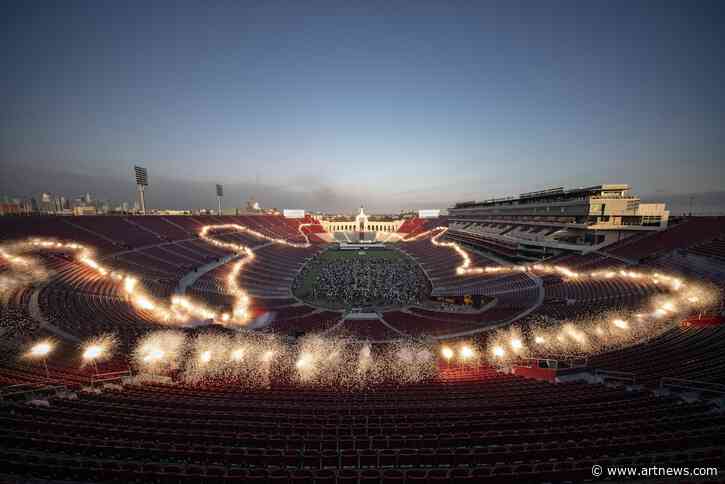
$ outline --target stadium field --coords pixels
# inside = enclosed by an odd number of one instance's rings
[[[338,267],[348,265],[352,268],[356,263],[367,261],[374,264],[379,262],[386,263],[390,265],[403,264],[416,267],[416,263],[406,255],[396,250],[388,250],[346,251],[335,249],[331,249],[323,252],[304,267],[293,284],[293,292],[296,297],[314,305],[334,309],[344,309],[356,305],[334,298],[315,297],[314,290],[317,285],[321,270],[327,266],[334,265]],[[368,301],[359,301],[359,305],[373,305],[384,304],[383,300],[372,300]]]

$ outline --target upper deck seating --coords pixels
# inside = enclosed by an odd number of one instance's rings
[[[690,217],[678,224],[674,225],[663,231],[657,232],[651,235],[609,250],[605,249],[609,253],[630,259],[637,260],[656,256],[677,249],[685,249],[712,239],[725,233],[725,217]]]
[[[33,237],[57,239],[67,241],[75,241],[93,247],[103,254],[114,252],[123,249],[121,242],[109,240],[99,235],[80,229],[68,222],[76,221],[77,217],[68,219],[64,217],[42,216],[9,216],[0,218],[0,241],[24,240]]]
[[[714,327],[676,327],[653,339],[627,348],[602,354],[590,358],[590,363],[593,367],[636,373],[638,382],[656,386],[661,377],[672,377],[698,380],[725,384],[725,352],[722,347],[725,342],[725,325]]]
[[[689,251],[694,254],[721,259],[725,259],[725,237],[721,236],[713,240],[690,248]]]
[[[163,216],[131,216],[124,218],[131,223],[141,227],[158,235],[160,239],[167,241],[176,241],[188,239],[197,235],[190,231],[184,229],[177,224],[172,223],[167,217]]]

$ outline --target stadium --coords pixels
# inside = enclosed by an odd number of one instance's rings
[[[35,2],[8,0],[0,3],[0,99],[0,484],[476,484],[725,483],[725,83],[725,3],[714,1],[334,1],[107,1]]]
[[[273,215],[2,216],[2,363],[3,475],[57,482],[361,482],[567,482],[591,479],[592,466],[665,465],[717,466],[723,460],[723,308],[725,219],[718,217],[670,218],[664,206],[641,205],[626,185],[601,185],[577,189],[555,189],[496,200],[455,204],[445,217],[433,210],[381,226],[363,211],[333,223],[296,209]]]

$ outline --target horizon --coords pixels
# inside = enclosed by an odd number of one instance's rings
[[[466,199],[460,198],[443,201],[421,201],[399,206],[386,206],[377,204],[374,196],[362,194],[344,193],[329,186],[317,185],[312,189],[302,191],[297,188],[267,185],[262,181],[239,180],[231,182],[220,182],[224,187],[224,207],[229,208],[241,208],[251,198],[261,203],[262,208],[293,209],[304,209],[312,212],[352,214],[356,213],[361,205],[371,214],[395,214],[404,211],[432,208],[447,209],[459,202],[509,196],[517,196],[522,193],[556,187],[552,186],[529,186],[515,192],[505,192]],[[44,171],[55,180],[51,184],[39,176],[27,178],[28,171],[32,174],[35,168],[6,165],[0,167],[0,195],[10,198],[27,199],[37,196],[44,192],[70,199],[90,193],[95,200],[119,203],[128,202],[131,207],[138,198],[131,164],[126,176],[95,175],[86,173]],[[216,208],[215,184],[220,181],[210,177],[205,180],[194,179],[190,180],[169,178],[149,171],[150,185],[146,193],[149,209],[191,210]],[[643,193],[630,184],[630,192],[648,203],[655,202],[666,203],[672,215],[680,215],[691,211],[697,215],[725,215],[725,190],[714,190],[694,192],[665,192]],[[611,183],[629,183],[625,180],[611,179],[578,184],[564,185],[565,189]],[[2,187],[23,184],[30,188],[29,192],[21,194],[2,191]],[[173,200],[170,204],[159,203],[159,199]],[[61,187],[57,190],[47,190],[51,186]],[[183,197],[176,196],[181,190]]]

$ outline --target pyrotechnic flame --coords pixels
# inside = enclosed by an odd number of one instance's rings
[[[454,351],[449,347],[446,346],[442,347],[441,352],[442,356],[447,360],[451,360],[454,355]]]
[[[52,340],[44,340],[34,344],[26,354],[27,357],[32,358],[44,358],[48,356],[53,350],[55,345]]]
[[[121,283],[121,289],[133,304],[140,309],[151,312],[158,321],[168,323],[176,322],[185,323],[192,317],[215,320],[223,324],[244,324],[248,318],[249,296],[236,285],[236,277],[241,267],[255,256],[250,248],[236,244],[231,244],[213,239],[207,234],[213,230],[231,228],[249,233],[259,238],[294,247],[310,247],[309,239],[302,229],[313,224],[300,224],[298,229],[306,243],[294,243],[270,237],[240,225],[219,225],[203,227],[201,235],[203,239],[209,243],[244,253],[247,257],[235,266],[234,276],[228,279],[232,294],[237,298],[231,313],[218,314],[203,304],[192,302],[186,298],[175,296],[166,304],[153,298],[140,288],[137,277],[110,270],[99,263],[90,249],[81,244],[70,242],[65,243],[53,240],[39,239],[28,239],[27,241],[0,247],[0,258],[13,268],[14,273],[12,278],[5,274],[0,275],[0,293],[20,285],[25,285],[47,278],[47,272],[32,260],[19,256],[15,253],[35,249],[68,250],[76,252],[78,261],[101,276],[110,278]]]
[[[155,306],[151,300],[145,296],[139,296],[134,299],[133,300],[134,304],[138,306],[140,308],[146,310],[152,310],[156,307]]]
[[[98,346],[89,346],[83,353],[83,358],[87,360],[91,360],[95,359],[99,357],[103,354],[103,348]]]
[[[472,347],[468,345],[465,345],[460,348],[460,355],[461,359],[466,360],[472,359],[474,355],[474,351]]]
[[[312,362],[312,357],[311,355],[307,353],[302,353],[304,354],[301,354],[297,361],[296,366],[299,369],[303,369],[308,368],[311,366]]]
[[[181,359],[186,345],[186,337],[183,332],[175,330],[160,330],[149,333],[138,341],[132,355],[132,360],[136,368],[142,373],[159,374],[164,374],[179,367],[181,363]]]
[[[375,366],[370,345],[366,343],[360,349],[358,354],[357,367],[354,377],[354,381],[359,388],[373,382],[376,378]]]
[[[674,304],[670,301],[667,301],[661,308],[668,312],[674,312],[676,309]]]
[[[472,258],[459,244],[440,240],[449,229],[438,227],[423,234],[402,240],[407,242],[429,236],[432,244],[452,248],[462,260],[456,271],[460,275],[518,272],[534,272],[556,274],[568,279],[582,278],[601,279],[623,278],[645,280],[672,291],[668,299],[661,301],[648,311],[637,315],[628,314],[589,323],[581,320],[534,332],[537,351],[593,352],[634,342],[661,330],[695,308],[708,308],[715,300],[714,291],[677,277],[656,272],[646,273],[627,270],[580,272],[558,265],[537,264],[529,265],[472,267]],[[185,297],[174,296],[168,302],[155,299],[146,293],[136,276],[105,268],[96,260],[92,250],[79,243],[36,239],[0,247],[0,257],[11,269],[0,275],[0,291],[47,277],[47,273],[35,260],[19,254],[33,250],[59,250],[75,252],[78,261],[101,276],[114,279],[133,305],[148,312],[161,322],[182,323],[192,318],[213,319],[220,323],[245,324],[249,316],[250,296],[237,284],[239,271],[256,256],[249,247],[218,240],[211,236],[212,231],[230,229],[243,231],[278,244],[301,248],[309,246],[309,240],[302,230],[304,223],[299,229],[306,243],[294,243],[270,237],[239,225],[205,226],[201,232],[202,238],[209,243],[243,254],[244,258],[234,264],[227,280],[229,291],[236,297],[231,312],[217,312]],[[350,343],[336,341],[312,359],[322,365],[348,365],[355,370],[337,376],[358,382],[359,376],[350,379],[346,374],[357,375],[361,372],[376,378],[391,377],[415,381],[430,374],[429,369],[435,359],[430,348],[405,341],[385,355],[374,356],[368,347],[350,349]],[[248,377],[254,373],[246,364],[253,361],[263,376],[252,381],[268,379],[272,367],[284,359],[286,351],[276,339],[252,339],[253,344],[239,361],[228,345],[222,351],[207,349],[213,357],[205,365],[207,369],[234,363],[233,368],[219,368],[222,373],[232,371],[236,378]],[[162,367],[166,369],[180,365],[184,339],[181,335],[181,343],[171,348],[161,341],[138,348],[136,362],[140,367],[150,367],[155,371]],[[523,358],[533,348],[521,334],[512,331],[498,338],[489,354],[497,361],[504,357]],[[96,360],[107,352],[88,348],[88,360]],[[322,370],[322,375],[336,374],[327,368]],[[624,326],[613,321],[632,321]],[[503,347],[511,347],[510,356]]]
[[[230,357],[231,361],[238,362],[242,361],[243,357],[244,359],[245,349],[243,348],[236,348],[230,353]]]
[[[145,353],[142,359],[144,363],[150,363],[157,362],[163,359],[165,355],[164,351],[158,348],[149,348]]]
[[[124,281],[124,287],[125,291],[129,294],[133,294],[137,281],[136,279],[130,276],[126,276],[126,277]]]
[[[402,242],[414,241],[430,235],[434,232],[438,232],[430,238],[431,243],[436,246],[447,247],[455,251],[461,259],[461,263],[455,269],[457,275],[464,275],[505,272],[531,272],[558,273],[567,279],[588,278],[596,279],[600,278],[607,279],[619,278],[628,279],[641,279],[649,277],[651,283],[658,284],[663,281],[669,284],[672,291],[678,291],[686,285],[681,279],[656,272],[647,275],[639,272],[623,270],[617,271],[606,270],[608,271],[577,272],[569,268],[559,265],[540,264],[526,265],[496,266],[471,267],[471,257],[461,245],[455,242],[439,240],[448,232],[448,227],[436,227],[436,228],[409,238],[402,238]]]
[[[118,344],[118,340],[115,335],[110,333],[98,336],[86,341],[81,347],[83,364],[90,363],[96,363],[105,361],[111,358],[115,349]]]

